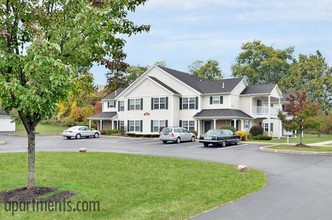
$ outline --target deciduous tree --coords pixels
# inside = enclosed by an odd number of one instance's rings
[[[293,47],[289,47],[283,50],[274,49],[272,46],[268,46],[264,45],[261,41],[255,40],[256,41],[244,43],[241,47],[242,51],[236,59],[236,63],[231,67],[232,71],[232,75],[235,77],[247,77],[249,83],[254,84],[262,84],[273,83],[277,84],[284,76],[288,74],[291,64],[293,61],[293,55],[294,49]]]
[[[279,119],[281,120],[284,127],[287,131],[296,130],[300,135],[300,142],[298,146],[303,146],[303,133],[304,129],[317,128],[317,124],[313,123],[313,119],[319,115],[319,103],[314,103],[309,101],[305,92],[298,92],[294,95],[292,94],[286,99],[288,103],[285,106],[284,111],[291,117],[287,119],[285,113],[279,112]]]
[[[43,1],[37,0],[26,1],[18,0],[0,0],[0,98],[3,107],[7,112],[16,109],[28,135],[28,174],[27,189],[35,188],[35,128],[40,121],[53,115],[56,108],[56,103],[66,98],[72,82],[81,68],[91,67],[93,62],[104,63],[106,57],[110,57],[114,48],[121,49],[125,43],[124,39],[120,38],[121,34],[130,35],[146,31],[150,28],[145,25],[137,26],[127,18],[128,12],[134,12],[138,5],[142,4],[147,0],[133,0],[93,1],[73,0],[69,1],[57,0],[47,0]]]
[[[190,72],[194,75],[205,78],[212,79],[212,80],[221,79],[223,78],[222,71],[220,70],[218,61],[214,60],[207,60],[207,62],[206,63],[202,62],[204,61],[198,60],[189,65],[188,67],[189,71]]]

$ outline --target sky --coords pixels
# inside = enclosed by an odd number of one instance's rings
[[[319,50],[325,58],[327,63],[332,66],[332,0],[275,0],[271,1],[261,0],[151,0],[137,8],[136,12],[129,14],[129,19],[138,24],[151,24],[151,32],[134,35],[125,39],[127,43],[124,50],[127,55],[126,62],[131,65],[151,66],[157,61],[165,61],[168,67],[181,71],[188,72],[188,66],[197,60],[207,61],[209,59],[217,60],[225,78],[231,77],[231,66],[241,51],[242,44],[250,41],[259,40],[266,45],[278,49],[284,49],[294,45],[296,58],[300,54],[310,55]],[[95,66],[90,70],[94,75],[96,84],[106,84],[105,74],[107,70],[99,66]]]

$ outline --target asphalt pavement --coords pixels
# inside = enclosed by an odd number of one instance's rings
[[[37,136],[36,143],[36,151],[78,151],[80,147],[85,147],[88,151],[101,152],[109,152],[152,155],[167,157],[187,158],[197,160],[212,161],[237,165],[242,164],[259,169],[265,172],[267,176],[267,186],[260,191],[247,196],[239,200],[214,209],[201,214],[192,219],[199,220],[214,219],[240,220],[244,219],[255,220],[284,220],[303,220],[332,219],[332,156],[295,155],[291,154],[281,154],[262,152],[259,149],[262,145],[243,143],[237,146],[231,146],[223,148],[213,147],[204,148],[200,143],[194,142],[190,142],[178,144],[163,144],[157,139],[153,139],[109,137],[94,138],[75,140],[76,139],[68,140],[59,136]],[[27,137],[8,136],[8,135],[0,132],[0,139],[6,141],[6,145],[0,145],[0,153],[9,152],[27,152]]]

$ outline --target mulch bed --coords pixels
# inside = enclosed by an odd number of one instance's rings
[[[33,189],[28,189],[25,187],[21,188],[19,188],[11,190],[5,191],[0,191],[0,203],[13,202],[31,202],[35,201],[50,202],[58,202],[63,201],[66,199],[70,198],[76,194],[70,191],[63,191],[55,192],[59,189],[58,188],[46,187],[36,187]],[[50,192],[50,196],[45,196],[45,195],[49,194]]]

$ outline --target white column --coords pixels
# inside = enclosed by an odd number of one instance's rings
[[[103,122],[104,121],[100,120],[100,125],[99,130],[103,130]]]
[[[213,119],[214,123],[214,129],[216,129],[216,119]]]
[[[280,119],[279,122],[279,140],[282,136],[282,123]],[[278,99],[279,103],[279,110],[282,111],[281,99],[280,98]]]
[[[91,119],[89,119],[89,128],[91,128]]]
[[[111,130],[115,129],[114,128],[114,120],[111,120]]]
[[[237,120],[235,119],[233,119],[234,126],[235,130],[239,130],[237,128]]]
[[[250,97],[249,100],[249,114],[252,115],[253,106],[252,101],[253,97]]]
[[[268,99],[268,135],[271,135],[271,96],[269,96]]]
[[[197,125],[197,129],[198,137],[201,133],[201,125],[200,120],[196,120]],[[196,138],[198,138],[197,136]]]

